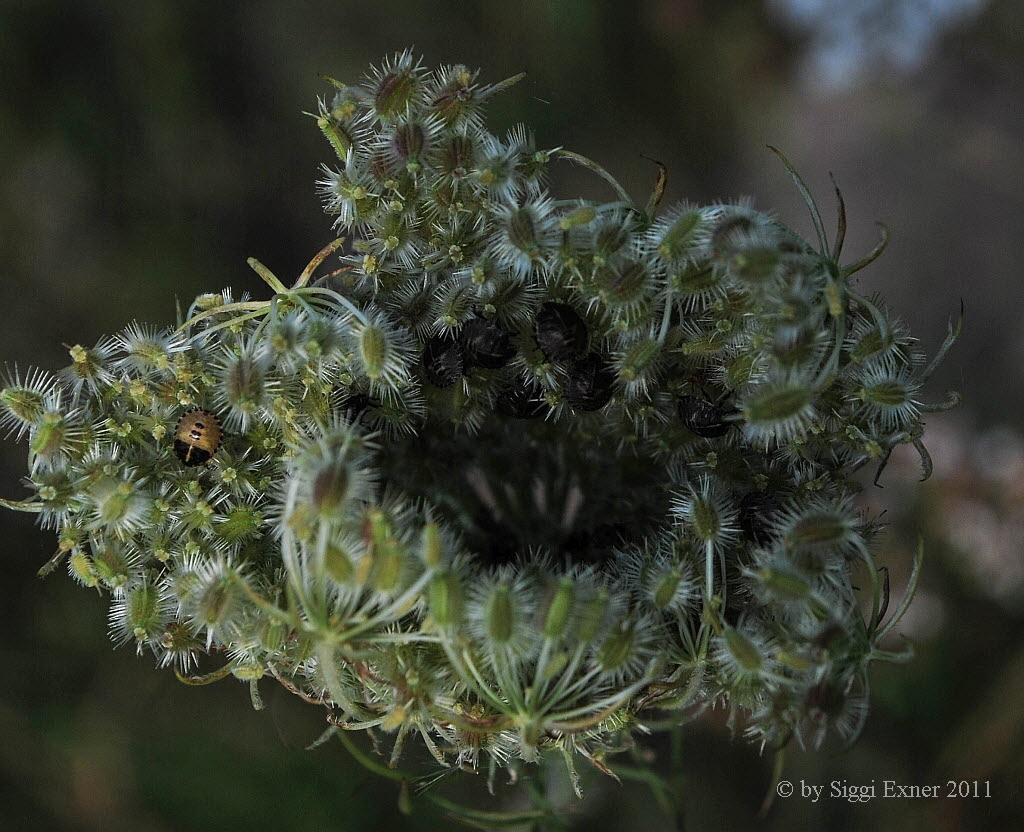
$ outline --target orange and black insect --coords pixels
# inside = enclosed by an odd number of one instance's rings
[[[193,409],[183,414],[176,427],[174,442],[174,453],[185,466],[197,466],[206,464],[220,447],[222,440],[222,431],[219,419],[214,414],[202,409]]]

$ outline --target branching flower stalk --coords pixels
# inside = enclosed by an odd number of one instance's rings
[[[926,403],[920,389],[959,335],[959,321],[927,367],[902,321],[877,297],[862,297],[848,281],[886,246],[847,266],[840,262],[847,221],[838,188],[839,226],[830,242],[817,206],[794,168],[782,158],[811,211],[817,246],[745,202],[661,207],[666,171],[643,206],[597,164],[563,148],[541,149],[523,126],[499,137],[486,130],[483,105],[518,78],[487,86],[462,65],[427,71],[407,51],[385,62],[354,87],[336,81],[314,117],[338,158],[324,169],[318,186],[339,235],[288,285],[255,260],[249,262],[274,293],[269,300],[234,299],[230,290],[200,296],[170,329],[135,324],[90,348],[75,346],[62,372],[8,372],[0,396],[3,426],[28,445],[28,498],[3,505],[34,514],[60,541],[46,572],[65,560],[72,578],[110,597],[110,633],[196,684],[233,676],[249,684],[255,706],[264,676],[328,710],[329,731],[373,730],[393,737],[392,766],[409,737],[419,738],[441,766],[514,770],[552,754],[563,755],[578,791],[578,757],[607,772],[606,756],[629,746],[635,731],[690,720],[705,707],[727,707],[733,725],[761,747],[819,746],[830,732],[852,742],[867,716],[869,664],[908,658],[879,645],[909,605],[921,562],[898,611],[887,619],[888,589],[871,554],[880,525],[855,508],[855,471],[872,462],[882,469],[896,445],[913,444],[928,475],[922,416],[960,402]],[[560,158],[589,167],[614,188],[610,202],[555,198],[545,185],[549,165]],[[192,677],[203,653],[224,656],[221,670]]]

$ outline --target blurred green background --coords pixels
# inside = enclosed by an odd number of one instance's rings
[[[789,754],[785,776],[798,784],[991,780],[990,799],[778,800],[765,821],[754,817],[770,781],[771,759],[730,734],[715,714],[687,728],[673,749],[662,736],[641,740],[641,751],[681,794],[681,815],[665,815],[643,783],[588,774],[586,803],[564,796],[565,782],[554,774],[551,787],[570,827],[589,830],[874,829],[984,830],[1024,828],[1024,394],[1021,265],[1024,261],[1024,5],[1017,0],[647,0],[636,2],[441,0],[350,2],[5,2],[0,2],[0,344],[0,361],[55,369],[68,363],[65,344],[88,344],[133,320],[171,322],[175,301],[226,286],[262,293],[244,260],[254,254],[281,275],[295,273],[333,234],[313,189],[318,167],[332,155],[305,111],[328,89],[317,73],[353,81],[384,55],[412,45],[430,65],[455,61],[483,67],[482,81],[496,81],[525,69],[529,77],[491,105],[494,132],[526,121],[543,147],[562,145],[600,161],[642,201],[654,182],[656,157],[670,168],[668,202],[748,196],[805,233],[810,223],[783,169],[763,146],[781,146],[831,211],[831,170],[846,196],[851,226],[846,250],[853,259],[874,245],[880,219],[894,232],[888,254],[861,277],[862,290],[882,290],[932,352],[963,298],[968,311],[965,335],[934,382],[933,398],[956,386],[968,403],[928,424],[937,474],[920,487],[913,450],[900,448],[883,482],[864,502],[892,522],[882,552],[898,598],[918,532],[924,533],[929,556],[920,595],[901,629],[919,648],[913,664],[874,670],[871,718],[862,741],[848,753]],[[3,634],[0,647],[0,829],[153,830],[204,829],[427,830],[452,824],[426,805],[403,817],[396,788],[355,765],[340,744],[304,751],[323,728],[323,713],[265,682],[266,711],[253,712],[245,686],[231,681],[196,690],[106,640],[106,603],[58,573],[42,583],[34,575],[55,545],[27,516],[3,512]],[[446,794],[480,807],[515,806],[520,793],[507,788],[488,801],[478,777],[438,786]],[[26,448],[1,444],[2,496],[20,497]],[[609,196],[584,170],[557,167],[554,189],[564,195]]]

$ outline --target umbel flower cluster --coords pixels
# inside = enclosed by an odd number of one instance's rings
[[[32,512],[60,538],[50,569],[65,559],[72,578],[110,598],[110,633],[196,683],[234,675],[252,685],[269,678],[329,710],[330,731],[368,729],[390,736],[393,760],[412,734],[445,766],[515,769],[552,751],[562,753],[576,783],[579,756],[598,766],[653,720],[679,723],[710,707],[728,708],[732,724],[761,746],[820,745],[829,732],[851,740],[867,715],[869,663],[902,658],[878,646],[910,602],[888,617],[888,579],[871,554],[879,526],[855,508],[856,472],[904,443],[917,447],[928,475],[922,415],[957,403],[924,404],[919,391],[960,330],[953,328],[935,359],[926,365],[902,321],[851,286],[849,276],[874,260],[885,244],[853,265],[839,265],[846,216],[831,243],[801,178],[785,162],[813,212],[818,248],[746,202],[660,208],[664,170],[648,203],[638,206],[602,167],[567,150],[539,148],[523,126],[498,137],[485,128],[483,105],[518,78],[487,86],[462,65],[426,71],[407,51],[385,62],[354,87],[337,82],[315,118],[338,156],[318,185],[339,235],[289,286],[251,260],[272,290],[271,300],[233,300],[230,291],[201,295],[169,329],[137,324],[90,347],[73,346],[70,365],[58,373],[9,371],[0,394],[4,427],[28,443],[28,499],[3,504]],[[557,158],[585,165],[615,188],[613,202],[556,199],[544,183]],[[191,677],[206,653],[223,657],[221,670]]]

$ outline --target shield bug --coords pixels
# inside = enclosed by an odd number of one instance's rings
[[[503,389],[496,399],[495,406],[497,411],[503,415],[513,418],[522,419],[529,419],[538,417],[546,413],[549,409],[538,386],[534,385],[526,386],[513,382]]]
[[[458,342],[446,336],[435,335],[426,342],[422,356],[422,365],[428,380],[435,386],[441,388],[449,387],[464,374],[464,360],[463,351]]]
[[[173,446],[175,454],[183,464],[190,467],[203,465],[207,463],[220,447],[222,440],[222,431],[219,419],[214,414],[202,409],[192,409],[182,415],[176,427]]]
[[[678,406],[679,413],[685,427],[693,433],[703,438],[714,438],[722,436],[734,425],[726,419],[735,411],[717,404],[692,396],[687,395],[680,398]]]
[[[591,353],[584,358],[574,363],[569,372],[564,389],[566,399],[572,407],[580,410],[593,411],[599,410],[611,399],[616,375],[604,360],[595,353]]]
[[[553,302],[544,302],[536,313],[534,332],[536,343],[547,358],[552,361],[562,361],[583,355],[586,350],[588,333],[586,323],[572,307],[566,304]]]
[[[467,365],[481,367],[487,369],[500,369],[515,355],[516,350],[509,333],[500,327],[484,318],[478,317],[465,322],[459,334],[459,339]]]

